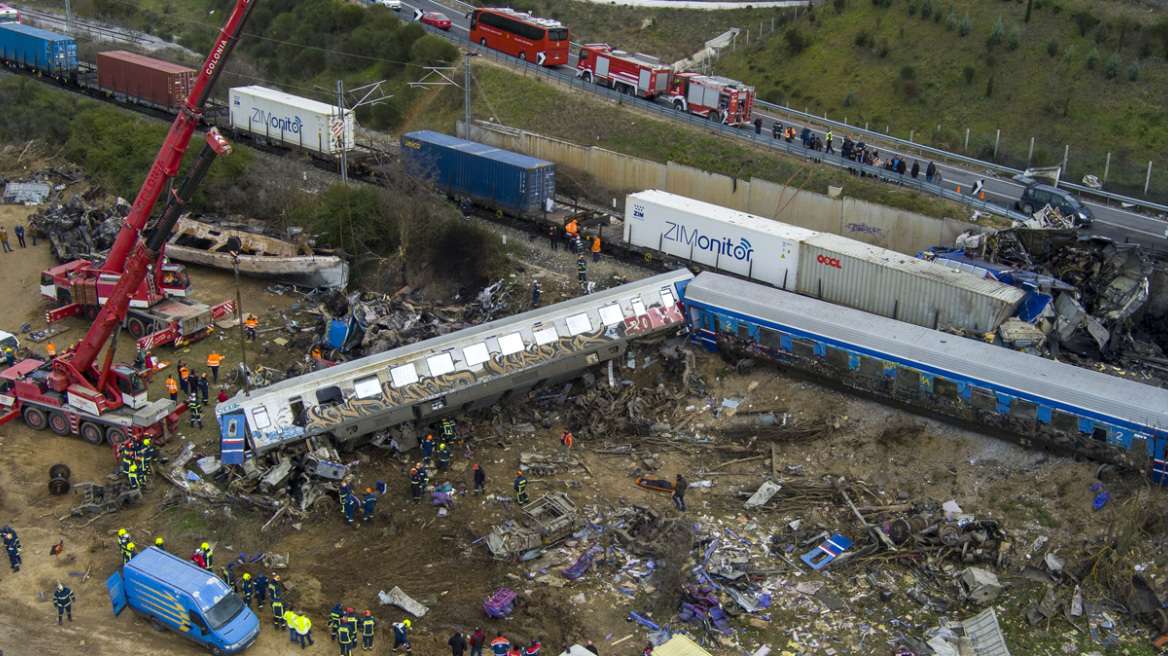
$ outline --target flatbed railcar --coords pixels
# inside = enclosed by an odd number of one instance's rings
[[[408,345],[287,380],[247,394],[241,393],[215,407],[221,434],[221,457],[224,464],[241,464],[249,450],[254,456],[316,436],[330,435],[338,442],[352,442],[368,434],[413,423],[428,424],[444,417],[486,407],[539,386],[569,380],[600,363],[620,357],[632,341],[672,333],[685,326],[680,287],[694,277],[687,269],[666,273]]]
[[[1168,390],[1155,387],[891,319],[718,274],[703,272],[684,288],[684,303],[695,341],[711,351],[744,354],[806,372],[861,391],[1014,435],[1023,445],[1038,446],[1149,472],[1155,482],[1168,485]]]

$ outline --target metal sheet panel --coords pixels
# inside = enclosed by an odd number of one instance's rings
[[[952,269],[913,257],[832,234],[819,233],[803,242],[798,268],[798,291],[811,297],[929,328],[956,328],[981,332],[990,332],[1012,314],[1025,296],[1025,292],[1012,286]]]
[[[817,234],[811,231],[730,209],[656,190],[628,195],[626,202],[624,240],[634,245],[659,251],[708,267],[746,277],[784,289],[793,290],[797,289],[798,261],[801,242]]]
[[[329,155],[340,152],[342,148],[339,138],[342,126],[345,134],[344,150],[352,150],[355,146],[355,126],[352,110],[346,110],[344,114],[335,106],[258,86],[248,86],[229,89],[230,120],[233,128],[264,138],[281,145],[300,148],[312,152]]]

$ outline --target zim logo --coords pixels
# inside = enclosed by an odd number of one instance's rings
[[[825,256],[821,254],[817,256],[817,262],[818,262],[827,266],[833,267],[838,269],[842,269],[841,263],[838,259]]]
[[[645,219],[645,207],[646,206],[634,203],[633,206],[633,217],[639,219]]]

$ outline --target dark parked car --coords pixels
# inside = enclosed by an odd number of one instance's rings
[[[1030,215],[1046,206],[1050,205],[1065,215],[1074,217],[1075,224],[1083,226],[1091,224],[1094,220],[1093,213],[1072,194],[1066,191],[1041,183],[1034,183],[1027,186],[1024,190],[1019,201],[1015,204],[1016,208],[1025,214]]]

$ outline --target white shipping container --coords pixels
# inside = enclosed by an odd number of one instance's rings
[[[819,233],[761,217],[657,190],[651,190],[628,195],[626,202],[624,238],[627,243],[663,253],[724,272],[738,275],[790,291],[797,290],[798,265],[800,242]]]
[[[343,115],[338,107],[259,86],[234,87],[229,90],[230,118],[232,127],[269,140],[274,143],[322,154],[330,155],[354,149],[355,122],[352,110],[346,110]]]
[[[797,291],[811,297],[933,329],[956,328],[980,332],[991,332],[1013,314],[1027,293],[1015,287],[833,234],[820,233],[802,241]]]

